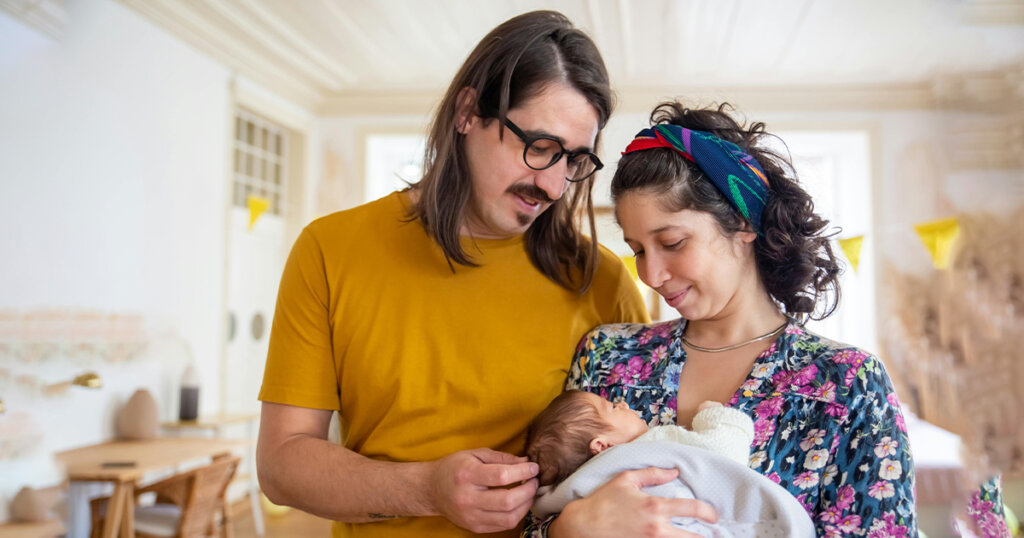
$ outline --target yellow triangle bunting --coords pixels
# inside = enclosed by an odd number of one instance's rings
[[[932,257],[934,267],[938,269],[945,269],[949,267],[952,257],[953,246],[960,230],[958,220],[954,218],[948,218],[914,225],[914,227],[920,238]]]
[[[860,257],[864,236],[862,235],[838,240],[839,244],[850,263],[855,273],[858,272]]]
[[[248,196],[247,203],[249,211],[249,224],[248,229],[252,230],[255,223],[259,218],[268,208],[270,203],[268,199],[254,196]]]

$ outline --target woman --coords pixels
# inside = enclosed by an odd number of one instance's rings
[[[797,183],[790,162],[765,148],[764,124],[744,128],[727,113],[726,108],[689,110],[677,103],[664,103],[654,110],[651,129],[642,130],[624,152],[612,182],[612,194],[624,238],[636,256],[639,276],[681,314],[681,319],[652,325],[623,324],[599,326],[581,341],[566,386],[596,393],[614,402],[625,401],[651,423],[689,425],[701,401],[714,400],[748,413],[756,424],[749,465],[789,490],[811,515],[820,536],[917,536],[912,463],[904,421],[891,383],[879,359],[859,349],[809,333],[800,322],[808,316],[821,319],[833,313],[839,297],[839,267],[825,231],[828,222],[814,213],[812,200]],[[659,476],[611,482],[589,498],[570,503],[556,521],[529,521],[528,531],[556,536],[640,535],[638,517],[650,531],[650,510],[641,515],[621,512],[639,487],[672,477]],[[700,515],[713,521],[706,506],[673,504],[654,509],[666,520],[673,515]],[[608,510],[616,497],[623,499],[617,510]]]

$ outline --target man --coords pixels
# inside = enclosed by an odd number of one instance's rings
[[[557,12],[532,12],[510,19],[490,32],[465,61],[445,95],[431,127],[423,179],[408,190],[314,221],[298,238],[284,270],[260,399],[264,402],[257,456],[261,486],[271,500],[335,520],[334,536],[453,536],[502,531],[513,537],[536,491],[536,465],[520,458],[527,424],[562,388],[573,348],[587,329],[602,323],[647,320],[641,298],[621,262],[578,230],[578,209],[593,215],[590,195],[594,173],[603,166],[593,152],[612,108],[607,73],[594,43]],[[342,446],[326,441],[332,410],[340,411]]]

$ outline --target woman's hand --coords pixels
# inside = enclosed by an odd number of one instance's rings
[[[711,523],[717,522],[717,513],[711,506],[698,500],[666,498],[648,495],[640,490],[644,487],[664,484],[678,477],[678,469],[651,468],[623,472],[596,490],[588,497],[569,503],[548,529],[548,536],[555,538],[587,537],[591,538],[632,536],[639,537],[693,537],[697,535],[672,526],[670,520],[675,517],[692,517]]]

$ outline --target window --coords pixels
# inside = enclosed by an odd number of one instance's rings
[[[263,118],[240,109],[236,114],[234,144],[234,176],[232,202],[234,206],[244,208],[248,206],[249,196],[264,198],[269,202],[268,213],[280,216],[284,213],[286,187],[285,175],[287,154],[287,140],[283,128]]]
[[[420,134],[369,134],[366,138],[366,152],[365,156],[366,168],[365,201],[371,201],[382,197],[396,190],[400,190],[421,179],[425,142],[425,137]]]

